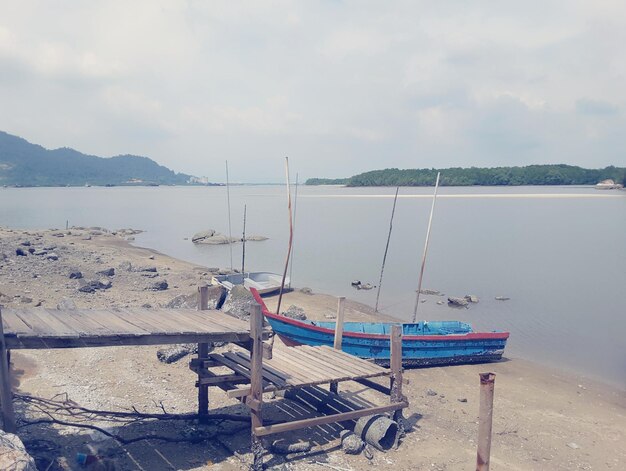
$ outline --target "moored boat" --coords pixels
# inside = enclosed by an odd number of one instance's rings
[[[457,321],[433,321],[431,322],[402,323],[403,339],[402,343],[403,363],[408,366],[424,366],[487,362],[501,359],[509,336],[509,332],[474,332],[469,324]],[[334,346],[335,322],[317,321],[301,321],[270,312],[257,290],[251,289],[252,294],[260,305],[263,313],[273,330],[286,345],[292,346],[305,344],[315,346],[321,345]],[[357,357],[372,359],[383,365],[390,363],[390,335],[392,323],[378,322],[374,323],[360,322],[345,322],[343,326],[342,350]]]
[[[227,275],[213,275],[213,281],[230,291],[236,285],[242,285],[249,290],[254,289],[261,294],[268,294],[280,290],[282,280],[282,276],[278,274],[267,272],[247,272],[245,273],[238,273]],[[285,284],[289,285],[289,278],[287,277]]]

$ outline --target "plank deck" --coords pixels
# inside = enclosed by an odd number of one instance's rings
[[[220,311],[210,310],[200,312],[190,309],[144,309],[135,308],[54,310],[45,308],[7,309],[1,311],[5,342],[8,349],[80,348],[85,347],[139,345],[152,345],[186,343],[205,343],[221,341],[230,342],[243,342],[249,340],[250,334],[248,322],[226,315]],[[264,338],[268,337],[269,330],[264,333]]]
[[[342,381],[362,379],[383,376],[389,376],[390,370],[370,363],[366,361],[329,348],[307,346],[289,347],[285,350],[275,349],[272,359],[263,361],[264,392],[290,389]],[[248,378],[251,378],[250,364],[250,357],[248,352],[240,351],[236,353],[215,354],[209,355],[212,359],[230,368],[237,373]],[[229,397],[242,397],[248,395],[250,390],[247,385],[228,391]]]

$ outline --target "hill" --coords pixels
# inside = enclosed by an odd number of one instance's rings
[[[70,148],[63,148],[49,150],[13,135],[0,131],[0,185],[33,186],[66,186],[103,185],[152,184],[188,184],[192,176],[180,173],[176,173],[146,157],[130,155],[123,155],[107,158],[87,155]]]
[[[587,169],[575,166],[560,164],[554,165],[532,165],[523,167],[469,168],[425,169],[400,169],[394,168],[370,171],[356,175],[344,180],[345,185],[354,187],[361,186],[433,186],[437,172],[441,172],[440,186],[509,186],[532,185],[593,185],[604,179],[611,179],[617,182],[626,181],[626,168],[610,166],[602,169]],[[314,178],[306,181],[307,185],[331,184],[342,179],[328,179]]]

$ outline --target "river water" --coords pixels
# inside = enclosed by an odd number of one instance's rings
[[[578,372],[626,388],[626,191],[600,191],[586,187],[443,187],[437,202],[423,286],[454,296],[476,294],[481,301],[467,309],[456,309],[435,303],[443,297],[425,296],[418,310],[418,319],[455,319],[472,323],[476,329],[511,331],[507,354]],[[193,233],[209,228],[228,233],[225,187],[92,187],[88,188],[0,188],[0,225],[18,228],[64,228],[66,223],[79,226],[129,227],[146,230],[134,242],[195,263],[217,267],[230,267],[230,246],[195,246],[190,240]],[[310,286],[314,291],[346,296],[374,306],[377,290],[357,291],[349,285],[354,278],[377,286],[395,189],[386,188],[298,187],[292,279],[295,287]],[[401,188],[380,297],[380,310],[407,320],[412,317],[419,269],[431,202],[432,188]],[[288,225],[286,189],[278,186],[232,186],[231,197],[233,235],[241,236],[244,203],[247,207],[247,233],[269,236],[270,240],[246,244],[246,270],[282,272],[287,249]],[[233,246],[233,267],[241,268],[241,244]],[[496,296],[511,297],[508,301],[495,301]]]

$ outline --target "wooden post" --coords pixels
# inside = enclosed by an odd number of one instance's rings
[[[209,385],[204,384],[200,381],[202,378],[202,373],[204,369],[203,360],[207,359],[209,350],[209,345],[206,343],[198,343],[198,358],[200,364],[198,368],[198,409],[199,421],[202,423],[206,423],[206,418],[208,415],[209,402],[208,391]],[[198,287],[198,310],[203,311],[208,309],[208,287],[205,285]]]
[[[253,454],[253,459],[252,470],[259,471],[263,469],[262,457],[263,451],[263,447],[260,439],[255,432],[255,428],[263,426],[262,413],[262,404],[263,398],[262,394],[263,386],[262,366],[263,354],[262,338],[263,330],[263,319],[260,306],[256,304],[251,306],[250,319],[250,333],[252,341],[251,362],[250,375],[250,394],[246,399],[246,403],[250,409],[251,413],[251,446]]]
[[[490,463],[490,455],[492,428],[493,400],[495,381],[495,373],[480,373],[480,395],[479,418],[477,460],[476,471],[489,471]]]
[[[338,297],[338,302],[336,322],[334,341],[334,349],[338,350],[342,350],[342,343],[343,331],[344,319],[345,297]],[[330,382],[330,392],[337,394],[338,392],[338,382]]]
[[[15,415],[13,407],[10,377],[10,369],[9,365],[2,321],[1,308],[0,311],[0,396],[2,412],[3,426],[3,430],[8,433],[16,433],[16,428]]]
[[[392,403],[397,403],[405,401],[402,392],[402,386],[403,382],[402,373],[402,325],[395,324],[391,326],[390,343],[390,367],[391,371],[390,384],[390,399]],[[404,423],[401,409],[394,412],[394,419],[398,424],[398,432],[395,446],[397,447],[399,438],[404,434]]]

